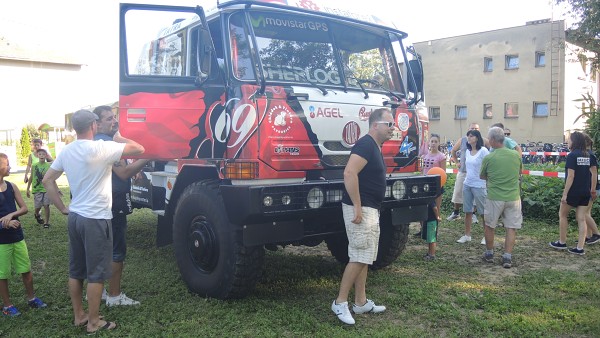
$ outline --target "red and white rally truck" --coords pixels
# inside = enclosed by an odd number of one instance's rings
[[[119,121],[121,134],[142,143],[146,150],[143,156],[154,160],[132,187],[132,200],[138,206],[151,208],[158,216],[157,245],[173,244],[179,270],[189,289],[201,295],[220,299],[242,297],[252,290],[260,276],[265,250],[287,245],[315,246],[325,241],[332,254],[341,262],[347,261],[347,242],[340,202],[343,190],[343,170],[355,142],[367,133],[370,112],[380,107],[391,107],[397,125],[394,137],[382,146],[388,173],[386,196],[380,216],[381,234],[378,256],[373,268],[385,267],[394,261],[404,248],[408,233],[408,223],[425,219],[428,204],[440,190],[439,177],[419,175],[419,155],[427,123],[417,109],[423,98],[421,61],[402,44],[407,35],[373,16],[353,13],[304,0],[238,1],[221,1],[212,9],[132,4],[120,4],[120,78]]]

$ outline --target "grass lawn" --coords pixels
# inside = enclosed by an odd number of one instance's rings
[[[101,312],[107,320],[116,321],[119,326],[114,332],[104,332],[98,335],[146,337],[165,336],[288,337],[308,336],[333,337],[359,336],[372,337],[490,336],[497,337],[598,337],[600,330],[600,243],[586,247],[586,255],[582,257],[551,249],[547,243],[558,236],[557,222],[546,224],[527,219],[523,230],[518,232],[512,269],[503,269],[499,263],[505,230],[498,229],[496,239],[496,263],[492,265],[481,261],[483,246],[479,244],[483,234],[481,226],[474,225],[473,241],[466,244],[456,244],[463,231],[463,222],[442,222],[439,234],[438,260],[427,262],[422,259],[427,245],[412,235],[405,250],[398,260],[386,269],[369,273],[367,291],[369,297],[388,307],[386,312],[376,315],[355,315],[356,326],[344,326],[331,312],[330,305],[337,293],[343,267],[332,258],[323,244],[314,248],[288,247],[276,252],[267,252],[262,278],[253,293],[245,299],[225,301],[202,298],[190,293],[179,277],[172,246],[158,248],[154,245],[156,217],[147,210],[136,210],[129,218],[128,251],[122,288],[129,296],[142,302],[140,306],[111,308],[101,305]],[[49,305],[47,309],[31,310],[27,308],[20,276],[15,275],[9,280],[13,303],[23,312],[19,318],[0,318],[0,335],[9,337],[70,336],[85,335],[85,328],[74,328],[70,301],[67,290],[68,262],[66,219],[51,207],[51,229],[44,229],[34,221],[32,199],[25,198],[31,211],[22,218],[29,250],[37,295]],[[574,245],[576,229],[570,228],[568,244]],[[6,178],[13,182],[22,182],[21,174]],[[64,191],[67,197],[66,180],[61,179]],[[26,186],[20,184],[23,194]],[[411,234],[417,230],[411,225]]]

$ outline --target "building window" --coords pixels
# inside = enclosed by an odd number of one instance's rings
[[[535,57],[535,66],[538,67],[544,67],[545,65],[545,52],[536,52]]]
[[[483,119],[491,119],[493,118],[492,105],[493,104],[484,104],[483,109]]]
[[[455,105],[455,119],[460,120],[468,119],[467,118],[468,115],[467,106],[461,106],[457,105],[456,107]]]
[[[429,107],[429,119],[432,120],[440,120],[440,107]]]
[[[493,70],[493,59],[490,57],[485,57],[484,60],[484,72],[492,72]]]
[[[504,116],[506,118],[517,118],[519,114],[518,113],[518,103],[505,103]]]
[[[505,64],[506,69],[518,69],[519,67],[519,59],[518,55],[506,55],[506,66]]]
[[[547,117],[548,115],[548,106],[547,102],[534,102],[533,105],[533,116],[536,117]]]

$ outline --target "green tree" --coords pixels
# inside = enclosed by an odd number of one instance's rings
[[[594,58],[589,59],[597,70],[600,69],[600,1],[594,0],[556,0],[556,4],[567,3],[570,8],[566,14],[576,21],[570,26],[567,32],[567,40],[576,44],[581,47],[593,52],[595,54]]]
[[[585,118],[585,131],[592,139],[594,143],[593,149],[598,155],[598,151],[600,151],[600,115],[599,108],[593,96],[588,93],[584,94],[581,98],[573,101],[581,103],[581,114],[576,118],[575,123],[581,118]]]
[[[36,126],[32,124],[27,124],[25,127],[27,128],[30,138],[31,139],[38,138],[42,138],[42,133],[38,130]]]
[[[28,129],[25,127],[23,127],[21,133],[19,149],[18,156],[18,162],[22,164],[27,162],[28,156],[30,155],[31,151],[31,141]]]

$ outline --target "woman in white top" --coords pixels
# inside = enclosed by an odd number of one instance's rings
[[[480,174],[483,158],[490,153],[484,146],[484,142],[483,138],[478,130],[469,130],[467,133],[467,148],[465,161],[466,165],[466,176],[463,188],[463,210],[465,213],[465,235],[456,241],[459,243],[463,243],[471,241],[471,229],[474,205],[477,207],[478,214],[483,215],[484,211],[485,200],[487,195],[486,186],[486,181],[480,178]],[[483,239],[481,244],[485,244],[485,239]]]

